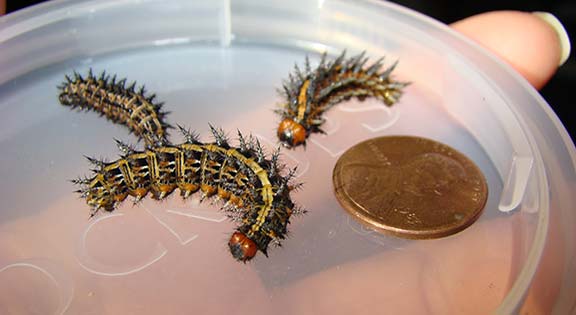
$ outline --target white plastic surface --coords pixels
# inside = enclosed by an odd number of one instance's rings
[[[429,313],[448,314],[553,310],[561,315],[574,306],[575,296],[574,224],[575,150],[561,124],[536,92],[511,70],[438,23],[403,8],[379,2],[314,1],[107,1],[57,1],[0,19],[0,291],[0,313],[38,312],[43,314],[198,313],[302,314],[307,313]],[[283,151],[283,162],[299,166],[299,179],[306,184],[294,197],[310,214],[293,219],[290,237],[279,247],[245,265],[232,260],[225,244],[234,227],[214,205],[192,201],[185,203],[175,196],[162,204],[149,199],[135,208],[128,204],[112,214],[88,221],[88,209],[67,180],[90,172],[83,155],[116,158],[115,138],[136,142],[121,126],[116,126],[91,113],[76,113],[58,104],[56,87],[67,73],[105,70],[145,85],[166,103],[169,123],[193,127],[208,140],[208,122],[235,133],[236,129],[256,135],[270,150],[276,146],[274,107],[281,101],[276,91],[296,63],[301,64],[307,54],[316,63],[322,50],[336,56],[344,48],[352,54],[365,50],[375,58],[385,55],[389,63],[399,59],[396,78],[412,82],[399,104],[387,109],[375,100],[353,101],[339,105],[327,114],[326,135],[313,135],[306,150]],[[367,138],[392,134],[418,135],[441,141],[468,155],[485,172],[490,189],[487,208],[476,224],[456,235],[439,240],[411,241],[385,236],[362,228],[341,209],[332,192],[331,171],[338,156],[352,145]],[[541,301],[540,288],[558,288],[547,302]]]

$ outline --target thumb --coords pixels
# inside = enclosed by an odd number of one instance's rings
[[[543,87],[556,71],[558,67],[566,61],[570,52],[570,42],[566,31],[560,22],[552,15],[548,13],[530,13],[514,11],[495,11],[473,16],[454,23],[451,27],[491,51],[513,67],[537,89]]]

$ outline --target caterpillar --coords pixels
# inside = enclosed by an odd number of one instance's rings
[[[178,125],[185,141],[174,146],[167,138],[166,129],[169,125],[164,120],[165,113],[160,112],[161,105],[153,102],[153,96],[146,96],[143,89],[136,93],[132,84],[129,88],[125,86],[125,79],[119,81],[104,74],[95,79],[91,70],[86,80],[75,72],[73,80],[69,76],[60,87],[60,101],[63,105],[96,111],[114,122],[125,125],[135,134],[146,142],[146,148],[140,151],[116,139],[116,143],[122,154],[119,159],[110,162],[88,157],[88,159],[95,167],[91,176],[76,179],[71,181],[80,187],[77,191],[90,207],[92,217],[100,211],[113,211],[131,195],[135,204],[150,194],[153,199],[163,200],[178,189],[184,200],[196,192],[202,192],[202,199],[213,197],[222,201],[222,209],[230,219],[238,224],[228,243],[231,254],[237,261],[248,262],[260,251],[267,257],[270,243],[279,246],[288,233],[287,229],[292,215],[306,212],[291,201],[290,192],[301,186],[292,182],[296,169],[292,169],[283,176],[285,166],[279,163],[279,149],[268,158],[259,142],[250,136],[246,138],[238,131],[238,147],[231,146],[223,130],[209,126],[215,141],[208,143],[201,142],[198,135]]]
[[[168,113],[162,110],[163,103],[154,101],[156,94],[146,95],[145,87],[136,88],[136,82],[127,85],[127,79],[118,79],[115,75],[111,77],[104,72],[97,78],[90,69],[86,78],[75,72],[72,77],[65,75],[66,80],[58,87],[60,91],[59,100],[62,105],[87,111],[91,110],[96,112],[113,122],[125,125],[130,131],[145,142],[147,146],[153,146],[167,142],[167,129],[173,128],[163,120]]]
[[[402,94],[402,89],[410,83],[395,81],[390,77],[398,62],[393,64],[385,70],[381,71],[384,58],[380,58],[370,66],[364,67],[368,61],[364,51],[355,57],[347,58],[345,50],[333,61],[327,61],[327,53],[323,54],[318,66],[312,71],[308,57],[305,58],[304,71],[295,65],[294,70],[284,82],[279,92],[284,100],[281,108],[274,111],[281,117],[277,130],[277,135],[281,143],[288,148],[293,148],[301,145],[305,146],[307,138],[313,133],[324,133],[320,127],[326,120],[321,116],[336,104],[354,97],[363,100],[368,97],[374,97],[382,101],[385,105],[390,106],[397,102]]]

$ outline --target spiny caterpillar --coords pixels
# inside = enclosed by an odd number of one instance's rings
[[[266,256],[269,243],[273,241],[278,245],[280,240],[285,238],[290,217],[294,213],[303,213],[291,200],[289,192],[299,186],[291,183],[296,169],[291,170],[286,176],[281,176],[282,166],[278,164],[279,150],[275,151],[271,158],[267,159],[260,144],[251,137],[245,139],[239,131],[239,144],[238,148],[230,146],[222,130],[211,128],[215,141],[211,143],[201,143],[195,134],[180,127],[186,141],[182,144],[158,146],[139,151],[117,140],[118,147],[123,153],[119,160],[108,162],[88,158],[95,166],[93,177],[73,180],[82,187],[78,191],[93,209],[92,216],[100,209],[112,211],[130,195],[136,204],[150,192],[153,199],[162,200],[178,188],[182,197],[187,198],[198,190],[203,193],[203,198],[215,196],[225,202],[222,208],[230,218],[240,223],[229,242],[231,253],[239,261],[251,260],[259,249]]]
[[[167,139],[165,130],[169,126],[163,120],[165,113],[159,113],[161,104],[153,104],[153,96],[146,97],[143,90],[135,92],[133,86],[125,88],[125,80],[118,81],[103,74],[96,80],[91,71],[86,80],[76,73],[74,81],[68,77],[61,87],[60,101],[65,105],[94,110],[114,121],[125,125],[146,143],[146,149],[140,151],[117,140],[117,144],[122,153],[120,158],[111,162],[91,158],[87,159],[96,166],[91,177],[72,180],[81,187],[78,191],[92,209],[91,217],[101,210],[112,211],[130,195],[136,204],[149,194],[155,199],[162,200],[178,189],[184,199],[198,191],[202,192],[202,198],[215,197],[224,202],[222,208],[231,219],[239,224],[229,241],[228,246],[234,258],[242,262],[250,261],[259,250],[266,255],[269,244],[280,245],[280,241],[285,238],[291,215],[305,212],[291,201],[290,192],[301,185],[292,183],[296,169],[290,170],[287,175],[282,175],[284,166],[279,163],[279,149],[268,159],[258,141],[250,137],[246,138],[238,131],[239,147],[231,146],[223,131],[210,126],[214,139],[213,143],[201,143],[197,135],[179,126],[185,140],[182,144],[174,145]]]
[[[154,102],[155,94],[147,95],[143,86],[136,90],[136,82],[127,85],[127,79],[118,80],[116,76],[111,77],[104,72],[97,78],[90,69],[89,73],[85,78],[74,71],[73,78],[65,75],[66,81],[59,86],[60,91],[59,100],[61,104],[75,108],[94,111],[114,122],[124,125],[139,138],[143,139],[148,147],[166,142],[167,130],[172,127],[163,121],[167,113],[160,110],[164,103]]]
[[[363,100],[368,97],[375,97],[391,107],[401,96],[403,88],[409,83],[395,81],[391,79],[391,74],[398,62],[381,72],[383,58],[381,58],[368,67],[364,67],[368,60],[364,52],[347,60],[345,51],[333,61],[326,61],[327,54],[323,54],[318,66],[312,71],[308,58],[306,58],[304,72],[295,64],[294,74],[289,74],[289,79],[283,83],[283,88],[280,92],[285,101],[281,109],[274,111],[282,117],[277,130],[277,136],[283,145],[290,148],[306,144],[306,139],[313,133],[323,133],[320,127],[326,120],[322,117],[323,113],[335,105],[353,97]]]

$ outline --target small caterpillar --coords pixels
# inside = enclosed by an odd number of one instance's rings
[[[203,194],[202,198],[215,197],[225,202],[222,207],[230,219],[239,223],[228,243],[232,256],[239,261],[245,262],[251,260],[259,250],[266,256],[269,243],[278,245],[286,236],[291,215],[305,212],[291,201],[290,192],[301,185],[291,183],[295,169],[282,176],[284,166],[278,163],[279,149],[268,159],[258,141],[250,137],[246,138],[238,131],[239,147],[232,147],[223,131],[210,126],[214,139],[213,143],[201,143],[197,135],[179,126],[185,140],[182,144],[174,145],[167,139],[165,129],[170,126],[163,121],[165,113],[160,113],[161,104],[153,104],[154,96],[146,97],[144,91],[134,92],[134,84],[126,89],[125,80],[117,81],[102,74],[97,80],[91,72],[86,79],[75,73],[75,80],[67,78],[60,88],[61,92],[59,99],[63,105],[93,110],[115,122],[125,125],[146,143],[146,150],[139,151],[117,140],[117,144],[122,153],[120,158],[111,162],[88,158],[90,162],[96,166],[91,177],[72,180],[81,188],[77,190],[92,209],[91,217],[101,210],[112,211],[130,195],[136,204],[150,193],[153,199],[162,200],[178,189],[184,200],[199,190]]]
[[[60,91],[59,100],[61,104],[75,108],[94,111],[114,122],[124,125],[139,138],[143,139],[148,147],[167,142],[167,130],[172,127],[163,121],[167,113],[162,111],[163,103],[154,102],[155,94],[147,96],[143,86],[137,90],[135,81],[127,86],[126,79],[117,80],[116,76],[111,77],[104,72],[97,78],[90,69],[89,74],[84,78],[74,71],[73,78],[65,75],[66,81],[59,86]]]
[[[313,133],[323,133],[320,127],[324,122],[322,114],[338,103],[353,97],[363,100],[368,97],[374,97],[384,102],[387,106],[391,106],[400,98],[403,88],[409,84],[392,80],[391,74],[398,62],[381,72],[383,57],[368,67],[364,67],[368,60],[364,52],[354,57],[347,59],[345,50],[338,58],[331,62],[326,61],[327,54],[324,53],[318,66],[312,71],[308,58],[306,58],[304,72],[295,64],[294,74],[289,74],[289,79],[283,83],[283,89],[279,92],[285,100],[281,109],[274,111],[282,117],[277,130],[277,136],[283,145],[290,148],[306,144],[306,139]]]

